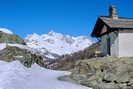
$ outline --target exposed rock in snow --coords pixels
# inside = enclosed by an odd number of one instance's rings
[[[8,34],[13,34],[13,32],[8,29],[4,28],[0,28],[0,31]]]
[[[7,46],[16,47],[19,48],[23,50],[24,49],[24,50],[27,50],[27,52],[33,53],[32,54],[35,54],[39,56],[42,56],[42,57],[45,60],[47,59],[48,60],[48,59],[54,59],[56,56],[55,54],[52,54],[46,51],[46,52],[43,52],[42,54],[41,50],[38,50],[39,49],[31,48],[26,45],[22,45],[22,44],[0,43],[0,51],[4,50],[5,48],[7,48]],[[18,56],[14,58],[18,58]],[[1,52],[3,54],[3,52]],[[0,55],[1,56],[1,55]],[[20,57],[19,58],[20,58]]]
[[[0,43],[0,50],[2,50],[8,46],[17,47],[23,49],[27,49],[27,50],[32,52],[33,54],[35,51],[35,50],[28,47],[26,45],[18,44],[5,43]]]
[[[57,77],[65,75],[69,75],[70,74],[69,72],[57,71],[47,69],[39,67],[37,64],[34,64],[31,68],[27,68],[22,65],[22,64],[17,61],[12,62],[8,62],[0,61],[0,89],[91,89],[80,85],[70,83],[57,80]]]
[[[91,43],[92,45],[92,41],[88,38],[90,37],[83,36],[75,37],[67,35],[64,35],[60,33],[57,33],[52,31],[47,34],[45,34],[39,35],[35,33],[27,36],[25,39],[26,42],[28,47],[34,48],[46,53],[46,51],[52,53],[59,55],[70,54],[74,52],[76,52],[84,49],[90,45]],[[50,55],[51,58],[55,58],[54,57]]]

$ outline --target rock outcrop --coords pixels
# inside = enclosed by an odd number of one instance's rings
[[[72,73],[70,77],[75,80],[79,83],[89,87],[92,87],[94,89],[133,89],[133,58],[117,58],[109,57],[106,57],[102,58],[95,58],[87,60],[78,61],[73,72]]]
[[[44,64],[43,58],[41,56],[34,54],[31,52],[25,49],[20,48],[13,46],[8,46],[2,50],[0,50],[0,60],[6,61],[9,62],[16,60],[20,61],[23,65],[27,67],[31,67],[32,64],[36,63],[43,67],[44,67],[43,63]]]

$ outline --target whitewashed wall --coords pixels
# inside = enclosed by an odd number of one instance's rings
[[[119,57],[133,57],[133,30],[129,29],[131,30],[126,29],[128,30],[120,30],[119,33]]]

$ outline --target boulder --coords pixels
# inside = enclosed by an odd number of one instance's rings
[[[36,63],[43,67],[44,67],[44,62],[42,57],[38,55],[34,54],[31,52],[25,49],[20,48],[13,46],[8,46],[2,50],[0,50],[0,60],[6,61],[9,62],[16,60],[20,61],[23,65],[27,67],[31,67],[32,64]]]

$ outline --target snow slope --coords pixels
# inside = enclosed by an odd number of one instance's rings
[[[8,46],[17,47],[21,49],[25,49],[30,52],[34,54],[36,54],[42,56],[45,61],[46,59],[46,57],[53,59],[54,59],[53,55],[50,53],[46,51],[47,52],[41,52],[41,50],[29,47],[26,45],[18,44],[4,43],[0,43],[0,50],[4,50],[3,49],[7,47],[5,46]]]
[[[2,49],[6,48],[6,46],[18,47],[19,48],[24,49],[28,49],[26,50],[33,52],[31,53],[35,53],[37,51],[33,49],[26,46],[27,45],[17,44],[5,43],[0,43],[0,50],[4,50]]]
[[[2,49],[6,48],[6,43],[0,43],[0,50],[4,50]]]
[[[70,83],[57,80],[57,77],[65,75],[68,75],[69,73],[70,72],[57,71],[46,69],[40,67],[36,64],[34,64],[31,68],[27,68],[22,65],[22,64],[17,61],[11,62],[7,63],[9,62],[0,61],[0,89],[91,89],[80,85]]]
[[[0,31],[8,34],[13,34],[13,32],[8,29],[4,28],[0,28]]]
[[[83,36],[75,37],[67,35],[64,35],[60,33],[57,33],[52,31],[47,34],[45,34],[39,35],[35,33],[27,36],[25,39],[26,42],[28,47],[34,48],[40,50],[42,51],[40,52],[45,52],[47,51],[51,53],[58,54],[56,55],[70,54],[74,52],[76,52],[80,50],[82,50],[89,46],[91,43],[92,45],[92,41],[88,38],[90,37]]]

